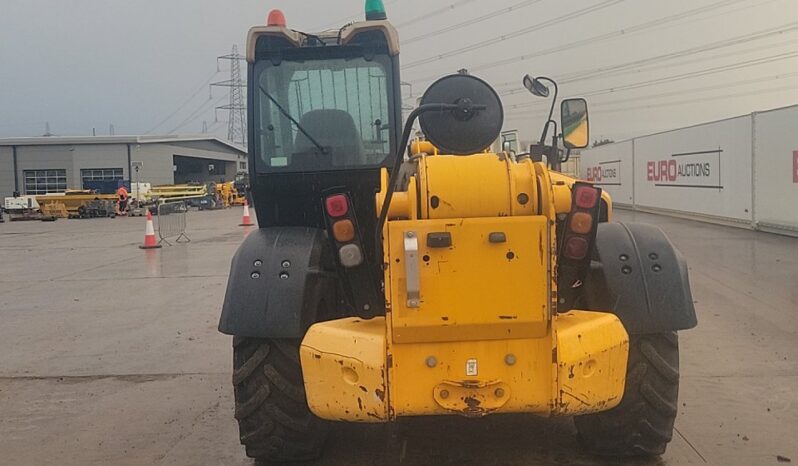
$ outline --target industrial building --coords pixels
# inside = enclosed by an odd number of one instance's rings
[[[68,189],[82,189],[91,182],[120,180],[124,182],[140,182],[158,185],[193,182],[221,182],[234,180],[236,173],[247,171],[246,150],[216,137],[205,136],[191,137],[165,136],[90,136],[86,137],[58,137],[0,138],[0,199],[17,192],[23,195],[33,195],[62,192]]]

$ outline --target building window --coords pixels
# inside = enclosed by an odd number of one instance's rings
[[[54,170],[23,170],[26,195],[42,195],[50,193],[56,193],[65,192],[67,188],[66,173],[66,169],[58,169]]]
[[[247,163],[243,161],[240,161],[239,164],[239,169],[245,171],[247,170]]]
[[[88,181],[106,181],[123,180],[123,168],[105,168],[103,169],[81,169],[81,175],[83,185]]]

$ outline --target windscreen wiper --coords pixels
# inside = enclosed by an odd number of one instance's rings
[[[260,90],[278,109],[283,115],[293,123],[302,134],[306,136],[311,143],[315,145],[322,154],[326,154],[327,150],[321,145],[300,125],[298,121],[291,116],[279,103],[270,93],[266,91],[262,85],[258,85]]]

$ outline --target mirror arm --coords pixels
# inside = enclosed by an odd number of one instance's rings
[[[566,148],[566,154],[562,162],[563,163],[567,162],[569,160],[571,152],[571,148],[567,147]]]
[[[552,79],[544,76],[540,76],[535,79],[541,80],[545,80],[551,83],[554,87],[554,93],[546,125],[544,127],[542,135],[540,139],[540,144],[545,144],[545,140],[548,132],[548,122],[551,120],[558,95],[558,86],[556,82]]]

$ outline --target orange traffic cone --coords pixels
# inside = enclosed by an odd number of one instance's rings
[[[249,210],[248,202],[245,198],[244,202],[243,211],[243,216],[242,223],[238,226],[252,226],[254,225],[251,221]]]
[[[155,235],[152,216],[151,212],[148,209],[147,214],[147,218],[145,230],[144,244],[139,246],[142,249],[153,249],[162,247],[157,241]]]

